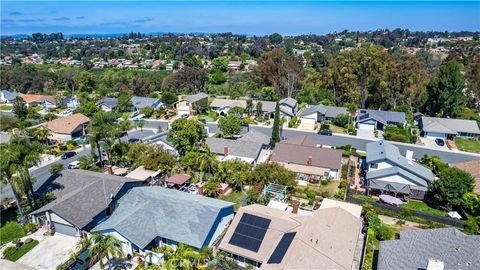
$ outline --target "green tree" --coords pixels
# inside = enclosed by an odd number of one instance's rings
[[[426,101],[424,110],[428,115],[442,117],[457,117],[461,109],[465,102],[465,97],[463,91],[465,87],[465,82],[462,73],[462,65],[454,61],[451,61],[441,66],[438,76],[433,78],[428,84],[427,89],[428,97]]]
[[[470,193],[465,193],[462,198],[462,206],[471,214],[476,217],[480,216],[480,194],[472,193],[474,192],[468,192]]]
[[[97,152],[100,162],[102,161],[102,153],[101,148],[105,151],[110,163],[111,157],[111,150],[116,140],[121,134],[120,128],[118,127],[116,114],[114,112],[110,112],[98,111],[92,118],[88,127],[88,135],[93,152],[95,147],[97,148]]]
[[[117,106],[115,107],[115,111],[120,113],[127,112],[131,111],[133,107],[133,104],[131,100],[131,96],[127,94],[123,93],[119,95],[117,101]]]
[[[220,179],[224,182],[228,183],[232,188],[237,190],[241,189],[243,185],[247,184],[250,177],[251,166],[247,163],[239,159],[228,160],[220,163],[219,170]]]
[[[229,114],[226,116],[219,119],[218,126],[219,128],[222,132],[225,137],[232,137],[236,135],[239,135],[242,130],[242,119],[236,115],[234,114]]]
[[[273,126],[272,130],[271,143],[274,144],[278,143],[280,140],[280,113],[279,104],[277,101],[276,105],[274,119]]]
[[[105,267],[103,260],[105,257],[107,260],[107,265],[112,259],[119,258],[123,258],[124,256],[122,249],[120,240],[117,239],[111,235],[104,235],[97,233],[93,233],[91,236],[91,244],[88,249],[91,260],[93,262],[99,261],[100,268],[103,270]]]
[[[82,105],[74,112],[83,114],[86,116],[91,117],[101,109],[95,104],[96,103],[91,101],[87,101],[80,104]]]
[[[278,97],[274,88],[275,87],[267,86],[261,89],[260,95],[262,99],[262,100],[267,101],[277,101],[278,99]]]
[[[278,45],[282,43],[283,39],[282,35],[281,35],[278,33],[274,33],[272,34],[268,37],[270,42],[275,45]]]
[[[462,202],[462,198],[465,193],[472,192],[474,187],[474,180],[473,176],[466,172],[454,167],[449,167],[441,172],[438,180],[434,181],[432,185],[431,191],[435,200],[441,205],[451,208],[453,206],[459,206]]]
[[[178,99],[177,95],[171,92],[167,91],[163,93],[161,97],[161,100],[165,105],[170,107],[171,106],[176,102],[178,101]]]
[[[13,106],[12,110],[17,117],[22,120],[26,119],[28,113],[28,109],[26,104],[21,97],[17,96],[14,100],[13,102]]]
[[[75,79],[76,80],[76,84],[78,87],[78,91],[82,92],[86,92],[90,93],[94,91],[96,86],[96,82],[94,77],[93,77],[92,73],[85,71],[77,75]]]
[[[48,129],[42,126],[43,127],[41,127],[34,129],[33,134],[34,138],[38,141],[44,144],[46,144],[49,142],[50,132]]]
[[[203,125],[199,122],[194,120],[185,119],[181,118],[174,121],[171,125],[170,131],[167,138],[169,142],[171,142],[180,155],[181,156],[185,155],[186,152],[192,149],[196,149],[200,144],[206,137],[206,132]]]
[[[340,114],[342,115],[338,115],[332,119],[332,121],[335,125],[345,128],[349,127],[348,126],[348,124],[350,120],[349,118],[350,118],[349,114]]]
[[[478,234],[479,232],[480,227],[479,226],[479,222],[476,218],[469,216],[465,222],[464,223],[464,231],[469,234]]]
[[[64,169],[64,164],[60,163],[54,163],[56,164],[52,164],[49,169],[50,174],[55,174]]]
[[[444,170],[448,168],[448,164],[442,162],[439,156],[432,156],[424,155],[419,161],[419,163],[431,169],[434,174],[437,175],[441,173]]]
[[[139,120],[134,121],[134,123],[136,128],[140,128],[141,131],[143,131],[143,127],[145,126],[146,122],[145,120],[141,119]]]
[[[291,188],[296,187],[296,173],[287,169],[278,163],[272,162],[274,163],[265,163],[257,164],[254,168],[251,173],[250,179],[253,184],[262,183],[262,184],[275,183],[287,186]]]

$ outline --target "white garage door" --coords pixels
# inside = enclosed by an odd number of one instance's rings
[[[426,137],[432,139],[440,138],[444,138],[446,137],[444,133],[428,132]]]
[[[359,129],[372,130],[374,130],[375,126],[374,128],[374,125],[370,124],[359,124]]]
[[[77,231],[75,227],[59,223],[55,222],[53,222],[54,228],[55,228],[55,232],[58,233],[71,236],[77,236]]]

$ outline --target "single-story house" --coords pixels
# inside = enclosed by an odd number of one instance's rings
[[[41,187],[41,191],[50,191],[55,195],[56,199],[31,213],[33,219],[35,223],[45,225],[59,233],[74,236],[80,236],[83,232],[88,232],[99,223],[106,219],[113,211],[119,198],[123,196],[129,189],[142,184],[140,181],[123,177],[83,170],[63,170],[51,177],[54,177]]]
[[[151,187],[137,187],[132,189],[119,200],[117,208],[109,218],[96,226],[93,230],[106,235],[112,235],[120,241],[124,252],[131,255],[135,252],[145,252],[159,246],[169,246],[175,249],[180,242],[195,249],[211,246],[226,228],[233,218],[233,203],[157,186]]]
[[[105,97],[95,104],[98,106],[104,111],[108,112],[114,110],[116,107],[118,102],[117,98],[115,98]]]
[[[246,100],[240,100],[224,99],[216,98],[210,103],[210,108],[218,113],[223,116],[223,115],[227,115],[228,111],[233,108],[235,107],[239,107],[246,110],[247,104]]]
[[[342,164],[342,151],[338,150],[318,147],[317,146],[310,136],[305,135],[287,139],[276,144],[271,157],[270,161],[279,163],[285,167],[297,173],[299,177],[299,180],[309,180],[313,179],[318,180],[322,178],[337,180],[340,178],[340,171]]]
[[[301,121],[307,121],[312,120],[315,122],[321,122],[325,120],[330,120],[340,115],[348,114],[347,108],[344,107],[328,106],[321,104],[317,105],[309,106],[300,110],[297,115]]]
[[[406,116],[404,112],[385,111],[377,110],[371,110],[361,109],[357,111],[356,118],[356,127],[360,129],[377,130],[383,130],[386,125],[400,125],[405,126],[407,121],[406,120]]]
[[[87,127],[91,119],[80,113],[76,113],[62,118],[58,118],[48,122],[43,125],[50,131],[50,137],[54,140],[64,142],[71,140],[78,137],[84,136]]]
[[[294,99],[290,97],[286,97],[288,98],[281,99],[279,102],[280,110],[291,117],[293,117],[297,112],[297,107],[298,103],[297,100]]]
[[[131,101],[135,110],[138,111],[146,107],[150,107],[156,110],[157,109],[163,106],[163,103],[157,98],[151,98],[145,97],[133,96],[131,99]]]
[[[480,194],[480,160],[473,160],[469,161],[452,164],[452,166],[467,172],[469,173],[474,177],[475,181],[475,185],[474,192]]]
[[[12,104],[15,98],[21,94],[15,92],[11,92],[7,90],[1,90],[0,93],[0,101],[1,103]]]
[[[70,109],[76,109],[80,107],[80,105],[76,98],[74,97],[67,97],[63,99],[63,105]]]
[[[212,152],[217,154],[220,161],[224,161],[232,159],[239,159],[253,165],[266,161],[270,153],[270,137],[262,132],[251,130],[238,139],[228,139],[208,137],[205,142]]]
[[[29,106],[41,106],[45,109],[48,110],[56,108],[56,97],[54,96],[41,95],[27,94],[20,94],[20,97],[24,100],[28,107]]]
[[[437,229],[424,229],[409,231],[401,231],[399,239],[395,240],[381,241],[378,260],[378,270],[429,269],[439,270],[442,269],[456,269],[469,270],[480,269],[480,235],[467,235],[455,228],[441,228]]]
[[[275,114],[276,102],[270,101],[252,101],[252,105],[255,112],[259,113],[265,117],[267,117],[271,119],[273,119]],[[257,106],[261,106],[261,108],[260,112],[257,111]],[[281,116],[288,116],[285,114],[282,115],[282,112],[280,112]],[[261,103],[261,105],[256,105],[259,103]]]
[[[480,130],[478,125],[476,121],[472,120],[454,119],[448,118],[424,117],[419,118],[418,125],[420,130],[423,137],[431,138],[454,139],[456,136],[466,138],[471,138],[480,139]]]
[[[407,196],[418,199],[423,199],[427,191],[429,186],[434,180],[434,175],[430,169],[420,164],[401,155],[398,148],[389,142],[383,140],[374,142],[368,143],[366,147],[367,154],[363,169],[366,171],[366,186],[368,191],[377,190],[381,192],[385,192]]]
[[[177,111],[177,115],[193,115],[199,113],[200,113],[206,109],[208,105],[208,95],[205,93],[201,92],[199,93],[185,96],[179,101],[175,104],[175,107]]]
[[[336,207],[316,210],[312,216],[305,216],[297,215],[294,207],[292,213],[257,204],[253,204],[239,209],[231,224],[219,245],[219,250],[226,252],[242,267],[252,265],[254,269],[267,269],[271,270],[290,269],[341,269],[345,270],[358,269],[361,258],[361,251],[363,238],[361,236],[362,220],[340,207]]]
[[[160,133],[158,135],[155,140],[156,141],[152,141],[151,144],[158,144],[162,145],[165,149],[169,150],[176,154],[178,154],[174,146],[171,142],[167,140],[169,132],[168,130]]]

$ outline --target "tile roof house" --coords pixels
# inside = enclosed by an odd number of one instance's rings
[[[248,263],[256,269],[300,269],[304,270],[313,269],[340,269],[349,270],[354,269],[354,265],[359,265],[361,254],[361,245],[357,244],[363,241],[360,233],[362,225],[361,219],[356,217],[340,207],[320,209],[314,212],[313,216],[303,216],[257,204],[240,208],[219,245],[219,249],[230,254],[240,267],[245,267]]]
[[[11,92],[7,90],[1,90],[0,93],[0,102],[3,103],[11,104],[17,96],[21,95],[20,94],[15,92]]]
[[[156,186],[153,187],[137,187],[132,189],[119,200],[117,208],[107,220],[97,225],[93,230],[105,234],[112,235],[121,241],[122,248],[126,254],[132,255],[136,251],[143,252],[157,246],[170,246],[175,248],[180,242],[194,248],[210,247],[212,244],[226,227],[233,217],[233,203]]]
[[[146,107],[150,107],[154,109],[157,109],[163,106],[163,103],[157,98],[151,98],[145,97],[133,96],[131,99],[131,101],[135,110],[138,111]]]
[[[432,171],[428,168],[414,161],[408,159],[400,154],[398,147],[386,141],[375,141],[367,144],[366,149],[367,155],[363,170],[366,170],[367,190],[378,190],[382,192],[390,192],[396,194],[401,194],[419,199],[423,199],[430,184],[434,181],[434,177]]]
[[[65,142],[84,135],[85,130],[89,123],[90,119],[84,115],[80,113],[76,113],[62,118],[58,118],[48,122],[43,125],[50,131],[50,135],[52,139],[58,141]]]
[[[54,96],[41,95],[27,94],[20,94],[19,96],[24,100],[28,107],[29,106],[42,106],[43,108],[48,110],[53,109],[56,107],[56,97]]]
[[[467,138],[473,138],[480,139],[480,129],[476,121],[472,120],[455,119],[447,118],[426,117],[421,117],[418,123],[422,136],[429,138],[437,138],[452,139],[457,136]]]
[[[197,113],[199,113],[203,111],[207,108],[208,104],[208,98],[209,96],[205,93],[201,92],[199,93],[185,96],[179,101],[175,104],[175,107],[177,111],[177,115],[181,116],[184,115],[193,115]]]
[[[329,179],[339,179],[342,162],[342,151],[338,150],[317,147],[315,143],[310,136],[304,136],[292,137],[288,139],[276,144],[270,160],[281,164],[287,168],[299,174],[299,179],[308,178],[312,177],[318,179],[323,177]]]
[[[402,231],[398,240],[381,241],[377,270],[428,269],[458,269],[467,270],[480,269],[480,235],[467,235],[455,228],[441,228],[439,229],[429,229],[409,231]],[[432,265],[438,265],[438,268],[433,268]]]
[[[96,103],[97,107],[98,105],[103,111],[107,111],[106,112],[114,110],[116,107],[118,102],[117,98],[104,97],[103,99]]]
[[[344,107],[328,106],[321,104],[317,105],[311,106],[301,109],[298,113],[297,115],[301,120],[304,119],[312,119],[316,121],[314,122],[321,122],[325,120],[330,120],[336,117],[337,116],[348,113],[347,108]]]
[[[79,236],[82,231],[88,232],[101,221],[105,219],[112,211],[115,207],[117,201],[122,196],[131,188],[141,185],[140,181],[134,179],[106,174],[82,170],[63,170],[56,174],[39,189],[43,191],[50,191],[55,195],[56,199],[31,213],[36,223],[43,224],[48,223],[50,227],[58,233],[75,236]]]
[[[474,192],[480,194],[480,160],[471,160],[473,161],[468,161],[460,163],[452,164],[452,166],[467,172],[469,173],[474,177],[475,181],[475,187]]]
[[[361,109],[357,111],[356,122],[356,128],[374,129],[383,130],[385,125],[405,125],[407,121],[406,120],[406,116],[404,112],[385,111],[377,110],[371,110]]]

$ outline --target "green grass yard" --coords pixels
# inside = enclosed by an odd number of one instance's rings
[[[459,150],[469,152],[480,153],[480,141],[478,140],[474,140],[459,138],[455,138],[455,143],[458,149]]]
[[[0,110],[12,110],[13,106],[11,105],[4,104],[0,105]]]
[[[407,203],[401,204],[400,207],[404,209],[413,210],[427,213],[435,216],[444,217],[447,215],[447,212],[437,209],[431,207],[426,204],[425,202],[421,201],[413,200],[411,200]]]
[[[26,235],[22,227],[15,221],[10,221],[6,223],[0,228],[0,243],[3,244],[11,241],[16,238],[20,238]]]
[[[4,254],[5,259],[15,262],[16,261],[40,243],[36,240],[31,241],[33,242],[26,243],[19,248],[11,247],[13,248],[8,248],[4,251],[3,256]]]

